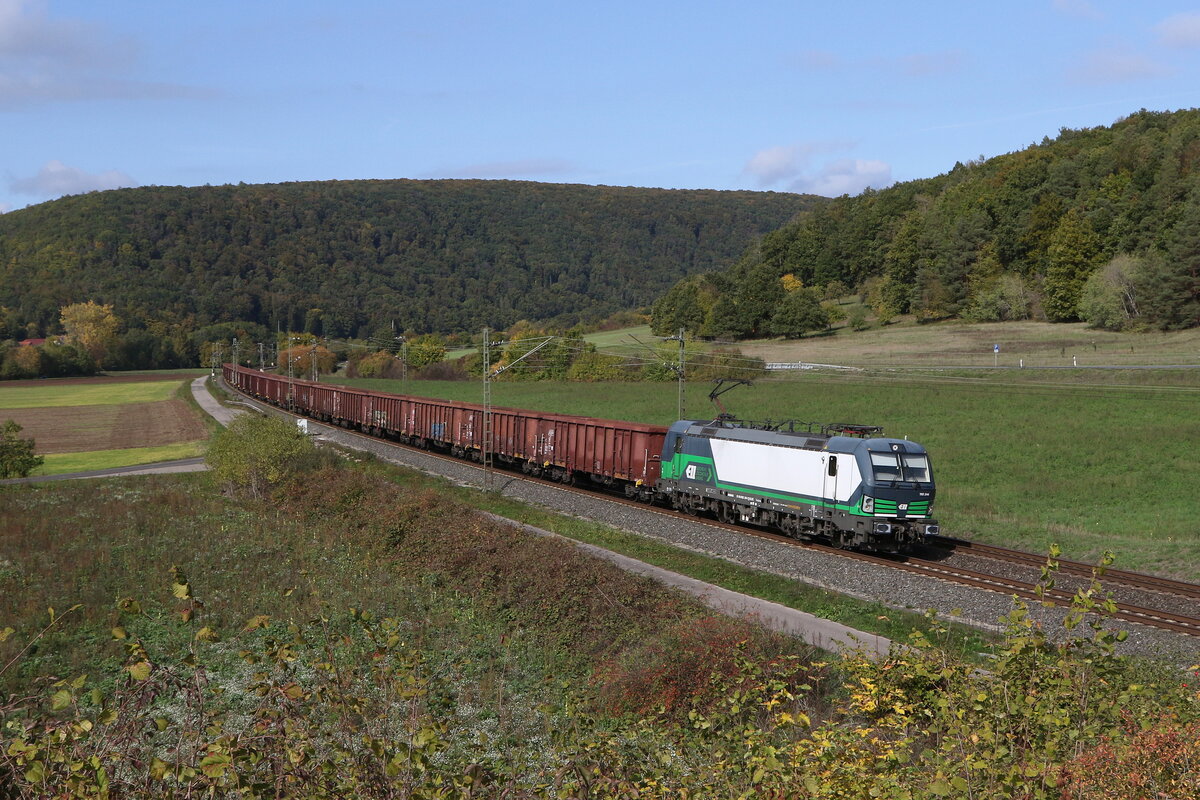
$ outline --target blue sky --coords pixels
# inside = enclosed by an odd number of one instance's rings
[[[310,2],[135,0],[0,0],[0,212],[71,194],[120,186],[249,183],[361,178],[490,178],[678,188],[763,189],[837,195],[946,172],[955,162],[1012,152],[1069,128],[1107,125],[1137,109],[1170,110],[1200,106],[1200,4],[1111,0],[1032,0],[1012,2],[654,2],[452,2]]]

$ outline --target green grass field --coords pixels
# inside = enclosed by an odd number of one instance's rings
[[[1002,380],[808,372],[798,376],[762,381],[722,397],[729,410],[741,418],[882,424],[888,435],[918,440],[931,451],[939,492],[935,512],[949,534],[1042,552],[1054,541],[1063,545],[1069,558],[1093,559],[1107,548],[1118,554],[1118,566],[1200,579],[1200,538],[1196,534],[1195,482],[1200,473],[1200,418],[1196,414],[1200,390],[1177,386],[1025,383]],[[675,417],[676,384],[583,384],[498,382],[493,385],[493,404],[663,424]],[[474,382],[409,382],[408,393],[481,403],[481,386]],[[687,417],[707,418],[717,413],[706,397],[710,384],[688,385]],[[357,380],[346,383],[399,392],[398,382]]]
[[[166,380],[129,383],[99,383],[92,385],[77,382],[63,383],[48,381],[43,385],[7,387],[0,383],[0,409],[63,407],[90,405],[119,405],[132,403],[161,401],[171,398],[179,386],[177,382]]]
[[[205,442],[195,441],[155,447],[132,448],[74,453],[45,454],[43,466],[35,471],[32,475],[53,475],[138,465],[196,457],[204,454]]]

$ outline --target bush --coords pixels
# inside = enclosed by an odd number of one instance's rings
[[[255,498],[262,497],[294,471],[303,467],[306,460],[315,456],[315,447],[293,424],[275,417],[260,417],[247,415],[238,418],[216,437],[208,452],[206,460],[217,480],[232,494],[244,492]]]
[[[18,437],[22,427],[12,419],[6,421],[0,430],[0,479],[25,477],[35,468],[42,465],[44,461],[43,457],[34,454],[35,442],[32,438],[25,439]]]
[[[1125,254],[1116,257],[1103,267],[1090,275],[1082,289],[1078,305],[1080,316],[1093,327],[1111,330],[1119,330],[1129,327],[1138,316],[1138,286],[1143,280],[1144,269],[1142,259]]]
[[[619,357],[592,352],[587,352],[582,354],[576,359],[567,372],[567,379],[571,381],[584,382],[613,381],[626,379],[627,375],[621,367],[625,360]]]
[[[971,304],[962,314],[964,319],[974,322],[1011,321],[1029,319],[1032,304],[1030,294],[1023,281],[1019,276],[1009,273],[1001,276],[974,298]]]

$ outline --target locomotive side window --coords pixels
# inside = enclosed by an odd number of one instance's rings
[[[833,477],[837,476],[837,457],[831,455],[828,459],[828,465],[827,472],[828,476]]]
[[[902,479],[899,461],[895,453],[879,452],[871,452],[870,456],[875,480],[897,481]]]
[[[917,454],[904,454],[902,457],[904,470],[905,480],[920,482],[930,482],[930,473],[928,460],[925,455]]]

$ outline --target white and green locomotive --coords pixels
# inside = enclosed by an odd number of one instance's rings
[[[939,530],[932,514],[936,486],[926,448],[912,441],[884,437],[880,427],[851,425],[810,426],[755,424],[719,419],[715,421],[680,420],[669,427],[664,444],[658,493],[676,508],[691,513],[707,512],[726,522],[741,522],[774,528],[799,539],[823,539],[839,547],[901,553]]]

